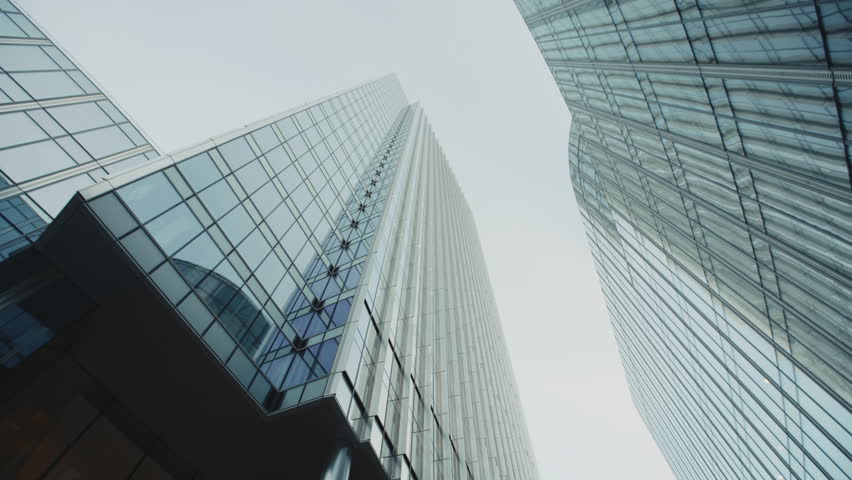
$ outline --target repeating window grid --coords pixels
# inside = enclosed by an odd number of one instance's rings
[[[830,29],[825,38],[830,39],[845,16],[847,24],[849,12],[834,6],[827,10],[811,5],[795,9],[784,7],[767,8],[762,10],[753,8],[732,8],[716,10],[704,6],[704,14],[685,15],[672,4],[661,3],[661,13],[652,14],[641,24],[630,22],[619,27],[612,14],[614,10],[638,12],[654,12],[646,7],[629,9],[619,5],[610,5],[608,11],[602,2],[592,2],[577,12],[564,12],[551,23],[552,29],[545,24],[541,26],[546,32],[536,37],[548,57],[546,44],[558,39],[574,39],[578,49],[577,59],[599,58],[589,43],[579,44],[578,40],[592,38],[592,43],[601,42],[593,35],[611,35],[611,31],[621,29],[629,34],[647,29],[680,30],[679,41],[689,50],[689,36],[682,30],[681,23],[708,22],[702,30],[711,32],[716,42],[723,42],[730,38],[743,43],[749,43],[748,30],[740,30],[736,37],[717,32],[720,26],[724,31],[741,19],[752,25],[753,31],[761,31],[767,41],[760,49],[738,48],[726,49],[723,44],[710,50],[718,52],[728,51],[745,55],[771,53],[771,35],[782,32],[781,36],[796,37],[796,41],[812,43],[804,51],[819,63],[824,65],[822,40],[819,36],[819,28],[825,29],[826,25],[818,25],[814,19],[832,17],[831,21],[822,20]],[[848,56],[847,52],[840,50],[833,57],[836,64],[844,64]],[[756,59],[723,59],[718,62],[740,61],[754,64]],[[848,173],[836,177],[848,189]],[[836,94],[830,86],[822,88],[829,94],[828,101],[832,103],[831,95]],[[763,61],[769,63],[785,63],[768,56]],[[792,26],[785,31],[779,22],[790,21]],[[808,97],[803,95],[798,98],[800,104],[808,104]],[[790,51],[785,50],[785,62],[791,62]],[[752,94],[741,98],[758,99],[763,96]],[[590,31],[589,25],[598,25],[598,32]],[[808,32],[811,40],[799,34],[803,30]],[[793,85],[775,84],[789,90]],[[805,130],[814,131],[813,125],[799,133],[806,134]],[[706,10],[712,10],[714,15],[707,16]],[[835,110],[830,116],[837,118],[838,114]],[[761,115],[761,120],[766,122],[767,115]],[[667,56],[665,61],[672,61],[672,57]],[[679,83],[684,83],[685,79],[678,79]],[[692,47],[699,43],[693,40]],[[565,50],[560,48],[560,53],[565,54]],[[568,24],[557,26],[557,22]],[[796,88],[806,88],[797,84]],[[599,19],[592,23],[591,18]],[[650,59],[642,57],[643,62]],[[634,62],[641,59],[631,58]],[[845,163],[841,158],[840,166]],[[619,48],[628,48],[621,44]],[[782,121],[784,117],[775,117]],[[765,15],[769,20],[760,17]]]
[[[629,195],[625,189],[621,188],[610,189],[612,194],[615,198],[623,194],[625,196],[623,205],[631,205],[631,207],[634,211],[638,209],[647,202],[646,200]],[[732,250],[724,250],[725,256],[720,256],[714,255],[714,261],[718,264],[723,264],[727,263],[727,256],[731,255]],[[785,309],[792,314],[796,309],[788,305],[782,303],[780,304],[785,305]],[[666,221],[671,220],[671,215],[661,218],[662,221]],[[684,232],[683,234],[685,238],[690,239],[691,234]],[[657,187],[653,190],[658,191],[667,187],[660,185],[660,187]],[[685,240],[685,244],[691,244],[693,240]],[[715,235],[713,232],[708,230],[706,233],[709,235]],[[602,175],[602,178],[609,180],[608,175]],[[784,278],[786,276],[782,273],[779,273],[780,277]],[[732,279],[730,281],[737,283],[742,283],[736,280]],[[696,261],[700,264],[701,259],[696,257]],[[644,232],[648,233],[648,228],[643,228]],[[638,223],[639,227],[644,227],[644,224]],[[702,278],[698,281],[704,282],[707,281]],[[731,244],[733,248],[740,248],[735,245]],[[719,240],[727,243],[729,241],[721,239]],[[668,232],[671,233],[675,230],[669,229]],[[734,272],[737,267],[732,267]],[[745,251],[742,255],[748,255]],[[742,264],[738,267],[742,269]],[[653,229],[655,227],[648,227]]]
[[[15,224],[5,230],[0,250],[2,259],[21,248],[32,243],[76,191],[101,180],[103,176],[137,165],[156,154],[150,144],[92,82],[37,28],[9,2],[4,2],[0,16],[0,107],[0,175],[4,185],[0,192],[5,211],[26,209],[26,223]],[[39,44],[26,44],[31,39],[42,39]]]
[[[46,38],[40,30],[36,27],[13,5],[9,1],[0,2],[0,12],[2,12],[2,16],[0,16],[0,36],[5,37],[34,38],[39,39]]]
[[[700,413],[703,416],[698,416],[690,420],[684,420],[688,422],[700,424],[705,422],[704,417],[708,412],[704,411]],[[676,361],[677,358],[680,358],[676,355],[674,355],[673,358],[669,358],[660,361]],[[675,377],[684,376],[690,379],[690,374],[681,373]],[[701,410],[700,403],[697,403],[698,407],[692,407],[695,409]],[[638,312],[633,315],[640,316],[643,314]],[[688,448],[691,450],[698,448],[693,445],[694,446]],[[718,463],[712,461],[710,465],[715,465]],[[708,465],[703,468],[710,468]],[[699,447],[697,451],[702,451]],[[669,338],[674,338],[673,336]],[[687,425],[689,424],[691,423],[687,423]],[[677,387],[674,388],[677,389]],[[664,390],[667,391],[669,390]]]
[[[702,280],[703,282],[703,279]]]
[[[418,427],[411,430],[409,443],[416,461],[411,467],[421,479],[448,473],[496,478],[500,474],[516,478],[533,475],[531,455],[518,433],[526,430],[516,425],[518,406],[516,393],[508,387],[497,392],[493,386],[503,382],[515,385],[500,372],[511,371],[500,352],[505,350],[502,336],[493,331],[494,305],[485,292],[491,290],[480,264],[470,262],[471,257],[482,257],[468,241],[476,236],[464,200],[456,197],[455,181],[449,179],[436,143],[426,142],[419,156],[427,169],[404,175],[415,180],[404,191],[409,191],[421,182],[427,183],[414,198],[419,198],[415,210],[426,209],[423,214],[399,212],[401,219],[418,218],[417,222],[402,221],[403,225],[387,230],[393,232],[422,228],[436,252],[447,252],[431,260],[418,259],[417,249],[404,248],[413,258],[388,263],[387,242],[381,242],[372,257],[382,273],[376,287],[380,293],[393,275],[384,269],[401,264],[415,270],[399,275],[422,287],[403,290],[407,292],[424,291],[428,307],[410,318],[407,309],[371,312],[390,339],[390,348],[401,358],[415,356],[411,378],[417,399],[428,399],[432,422],[423,419],[419,400],[412,400],[405,423]],[[360,350],[365,368],[355,368],[356,384],[372,385],[377,374],[387,379],[389,387],[382,392],[393,406],[379,413],[392,444],[400,443],[394,426],[396,415],[395,362],[382,362],[380,373],[369,367],[381,359],[380,353],[367,347]],[[469,388],[456,369],[440,366],[453,361],[448,352],[463,348],[471,358],[488,358],[488,363],[501,365],[496,371],[473,369],[468,380],[477,384]],[[429,346],[420,345],[416,348],[404,339],[410,330],[405,318],[417,319],[416,334],[420,342],[435,343]],[[457,387],[465,398],[463,405],[482,405],[468,414],[455,400],[458,396],[452,393]],[[393,213],[401,203],[398,196],[384,214],[388,220],[397,218]],[[367,297],[370,305],[383,305],[383,295],[375,298]],[[408,244],[408,233],[396,233],[398,241]],[[452,302],[469,301],[463,308],[451,308]],[[501,453],[494,455],[476,456],[476,451]],[[460,368],[478,364],[477,360],[461,363]],[[471,287],[471,275],[477,276],[478,287]],[[438,266],[452,264],[455,274]],[[424,278],[416,274],[422,261]],[[435,288],[455,283],[459,288]],[[463,431],[464,448],[457,437]],[[469,322],[474,330],[459,327]],[[371,344],[368,335],[363,338],[365,344]],[[483,318],[483,322],[473,322],[471,318]],[[445,270],[439,277],[434,270]],[[443,225],[439,230],[429,225]],[[483,459],[470,463],[474,457]],[[448,313],[435,315],[432,311]]]
[[[177,170],[171,168],[164,171],[165,175],[172,184],[173,188],[179,191],[181,191],[185,201],[189,202],[193,198],[193,193],[191,189],[187,183],[194,183],[198,180],[190,180],[192,179],[182,177],[181,174],[177,174]],[[213,150],[215,151],[208,152],[208,161],[212,161],[213,158],[219,158],[219,161],[212,167],[219,169],[216,173],[216,175],[222,176],[222,173],[228,171],[228,163],[218,150]],[[201,202],[197,202],[197,207],[200,207],[204,213],[199,219],[201,222],[205,222],[204,218],[207,217],[209,222],[213,219],[210,213],[206,212],[205,208]],[[257,142],[253,137],[254,143],[250,143],[250,147],[258,151],[254,153],[259,153],[260,149],[258,146],[259,142]],[[329,333],[332,333],[336,335],[340,335],[340,329],[338,328],[335,332],[326,332],[325,336],[320,335],[321,338],[329,339]],[[239,181],[235,181],[229,184],[229,186],[233,187],[237,186],[236,190],[240,190],[242,183]],[[190,244],[200,237],[207,234],[203,233],[185,243]],[[303,389],[306,393],[308,391],[308,387],[303,385],[303,386],[298,387],[300,393]],[[238,251],[235,249],[227,256],[231,261],[235,258],[231,255]],[[304,294],[310,294],[310,290],[305,286],[302,289]],[[244,192],[240,192],[240,195],[245,197],[244,202],[250,197]],[[151,219],[147,219],[148,223],[152,222],[156,222],[156,220],[159,216]],[[380,202],[371,203],[370,207],[375,208]],[[367,250],[358,250],[362,255],[366,254]],[[207,333],[200,332],[204,335],[208,335],[210,331],[209,328],[213,328],[210,326],[207,331]],[[341,295],[341,298],[333,299],[329,299],[336,301],[341,299],[347,295]],[[317,387],[310,388],[311,392],[315,392],[317,389]],[[235,177],[237,176],[230,173],[224,176],[226,177],[231,176]],[[392,169],[389,173],[386,177],[392,177]],[[248,388],[252,390],[252,388],[256,382],[256,378],[253,384]],[[252,295],[246,291],[243,291],[243,294],[248,295]],[[266,165],[266,170],[268,173],[271,169]],[[304,401],[310,398],[303,396],[302,399]],[[248,203],[244,203],[241,205],[248,205],[252,202],[249,201]],[[230,260],[221,260],[222,264]],[[262,187],[258,187],[255,191],[259,191]],[[367,218],[368,224],[372,221]],[[220,212],[221,216],[227,215]],[[209,186],[205,185],[204,188],[209,188]],[[239,168],[244,168],[241,164]],[[289,402],[289,396],[288,399],[285,403]],[[384,186],[380,190],[384,190]],[[370,237],[365,237],[367,240]],[[221,258],[221,251],[219,255]],[[251,283],[249,278],[249,285]],[[236,247],[238,250],[239,245]],[[351,296],[352,292],[348,295]],[[304,179],[304,175],[301,177]],[[203,193],[203,189],[200,191]],[[164,215],[163,213],[158,215]],[[318,247],[318,241],[316,245]],[[234,355],[238,355],[235,352]],[[234,206],[231,211],[235,208]],[[281,138],[279,136],[279,141]],[[297,209],[293,211],[298,211]],[[305,285],[305,283],[300,284]],[[277,134],[280,135],[280,132]],[[223,180],[218,181],[222,182]],[[133,210],[133,207],[130,208]],[[309,340],[313,341],[314,339]],[[215,326],[215,324],[212,325]]]
[[[741,360],[739,361],[743,361],[745,360]]]

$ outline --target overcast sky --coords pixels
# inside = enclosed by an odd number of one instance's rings
[[[570,115],[523,21],[511,0],[330,0],[221,2],[212,0],[147,1],[101,0],[18,0],[19,5],[29,12],[135,120],[165,153],[322,96],[395,71],[410,100],[421,102],[474,211],[501,315],[541,476],[547,479],[669,479],[673,477],[634,408],[629,395],[569,179],[567,155]]]

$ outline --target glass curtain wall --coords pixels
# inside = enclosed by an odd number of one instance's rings
[[[574,117],[569,141],[571,174],[635,403],[678,478],[831,479],[849,478],[852,425],[852,242],[849,136],[852,51],[850,46],[851,2],[741,1],[516,1]]]

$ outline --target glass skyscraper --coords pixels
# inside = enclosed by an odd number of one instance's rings
[[[25,15],[8,0],[0,0],[0,261],[35,240],[76,191],[100,181],[105,176],[159,156],[150,143],[105,94]]]
[[[8,0],[0,0],[0,262],[34,242],[77,191],[100,181],[106,176],[131,168],[159,155],[142,133],[72,60],[59,48],[22,12]],[[54,332],[25,312],[7,309],[0,313],[0,365],[11,367],[50,338]]]
[[[852,2],[642,0],[610,1],[515,0],[573,115],[570,145],[571,178],[598,271],[634,402],[676,476],[685,479],[847,479],[852,473],[852,384],[852,200],[848,130],[852,116]]]
[[[95,181],[91,178],[52,219],[38,240],[0,263],[0,319],[28,318],[30,329],[50,332],[49,341],[4,357],[0,394],[0,478],[251,478],[532,479],[537,473],[472,214],[421,108],[407,101],[395,77],[389,75]],[[106,111],[104,98],[82,105]],[[73,123],[89,117],[79,111],[66,120]],[[3,4],[10,20],[18,19],[13,7]],[[126,120],[104,128],[124,131]]]

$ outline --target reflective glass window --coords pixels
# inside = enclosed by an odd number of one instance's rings
[[[285,274],[284,277],[275,289],[272,296],[274,302],[283,313],[288,305],[292,302],[299,291],[295,282],[289,274]]]
[[[13,79],[20,84],[27,93],[35,99],[45,99],[78,95],[85,93],[65,72],[38,72],[36,73],[18,73],[12,74]]]
[[[55,70],[59,68],[55,62],[38,46],[6,45],[0,45],[0,66],[7,72],[46,70]]]
[[[63,69],[75,69],[77,68],[57,47],[49,46],[43,46],[42,49]],[[16,17],[15,20],[20,25],[22,25]],[[32,33],[28,32],[33,36],[37,36]]]
[[[292,119],[289,117],[276,122],[281,132],[284,136],[285,140],[288,140],[294,136],[298,135],[299,131]]]
[[[23,30],[16,25],[6,14],[0,14],[0,36],[11,37],[27,37]]]
[[[287,205],[282,203],[266,218],[266,223],[272,230],[278,239],[280,239],[294,223],[295,219]]]
[[[281,196],[278,191],[272,183],[269,182],[252,195],[252,201],[262,216],[265,217],[283,201]]]
[[[245,209],[242,205],[239,205],[221,219],[219,223],[222,229],[230,241],[235,245],[239,244],[242,240],[255,226]]]
[[[13,145],[27,143],[39,140],[46,138],[44,131],[23,112],[14,112],[0,115],[0,148],[4,148]]]
[[[24,15],[15,13],[8,13],[9,17],[28,35],[33,38],[45,38],[45,35],[38,30]],[[55,47],[44,47],[43,46],[44,50],[48,50]]]
[[[275,172],[278,173],[288,167],[291,163],[290,159],[283,146],[279,146],[269,151],[265,154],[265,157],[272,167]]]
[[[144,223],[176,204],[181,200],[177,192],[162,172],[158,172],[120,188],[118,191],[119,195],[127,204],[132,212]]]
[[[0,88],[6,96],[8,96],[10,100],[16,102],[29,100],[29,95],[8,76],[10,75],[0,74]]]
[[[208,188],[199,194],[200,199],[210,212],[214,219],[219,218],[235,206],[239,201],[227,182],[223,179]]]
[[[170,256],[184,246],[196,235],[201,232],[202,228],[200,224],[185,204],[181,203],[152,221],[146,224],[146,228],[151,232],[151,235],[163,249],[166,254]]]
[[[307,242],[307,237],[299,226],[295,224],[294,228],[289,229],[289,230],[281,240],[281,245],[289,256],[294,259],[302,249]]]
[[[253,152],[244,138],[241,137],[219,146],[218,149],[231,169],[236,170],[247,163],[255,157]]]
[[[195,191],[199,192],[222,177],[221,173],[213,162],[208,153],[206,152],[176,164],[178,168]]]
[[[262,286],[269,292],[273,292],[286,271],[284,266],[275,254],[270,254],[265,258],[260,266],[256,271],[256,275]]]
[[[261,150],[261,152],[267,152],[277,146],[281,143],[272,128],[272,127],[267,126],[252,133],[252,137],[254,138]]]
[[[27,193],[34,200],[50,215],[55,217],[62,209],[76,192],[93,184],[94,182],[88,175],[82,174],[46,186]]]
[[[25,113],[34,121],[50,136],[56,137],[66,133],[60,125],[44,110],[39,109],[37,110],[30,110]]]
[[[174,258],[202,267],[207,270],[213,270],[220,262],[225,257],[207,233],[202,233],[174,255]]]
[[[78,141],[91,155],[97,159],[116,153],[133,148],[135,146],[122,131],[117,127],[113,126],[96,130],[80,133],[75,136]]]
[[[270,250],[270,247],[259,230],[255,229],[238,247],[237,249],[248,266],[252,270],[256,269]]]
[[[20,182],[64,169],[75,165],[72,159],[53,141],[45,141],[10,149],[0,150],[0,169],[13,181]],[[33,158],[38,158],[40,162],[32,162]]]
[[[247,193],[251,193],[269,180],[269,178],[259,161],[254,160],[236,171],[236,176]]]
[[[73,70],[66,73],[88,94],[95,94],[100,92],[95,85],[81,72],[78,70]]]
[[[101,109],[96,103],[83,103],[72,105],[54,107],[47,110],[51,115],[55,119],[67,130],[71,133],[75,133],[83,130],[87,130],[110,125],[112,121]]]

